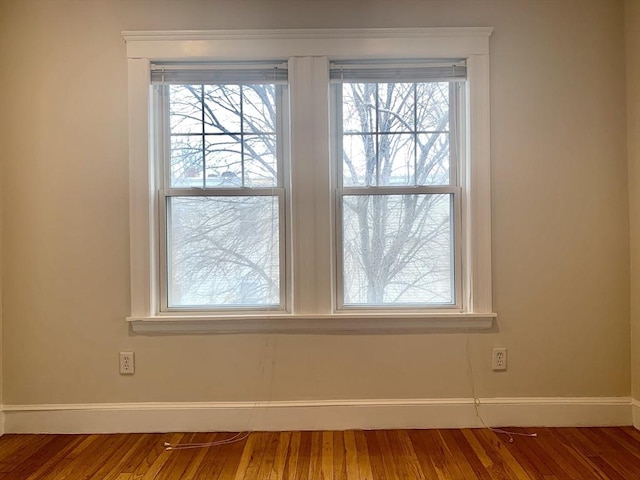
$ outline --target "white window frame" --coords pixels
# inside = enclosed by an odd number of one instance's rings
[[[122,32],[127,45],[129,99],[130,219],[131,314],[127,319],[135,333],[202,332],[414,332],[441,328],[488,329],[496,316],[492,307],[491,278],[490,116],[489,93],[489,40],[492,28],[470,28],[355,29],[211,31]],[[150,85],[150,63],[156,61],[267,61],[288,59],[290,111],[291,200],[287,207],[291,221],[289,263],[291,282],[290,303],[286,312],[217,314],[197,312],[185,313],[161,312],[159,281],[159,219],[154,149],[156,144],[151,116],[153,101]],[[329,120],[329,62],[336,60],[405,58],[443,59],[460,58],[466,60],[467,70],[465,117],[467,124],[462,141],[462,159],[460,163],[462,250],[461,254],[463,307],[460,311],[381,312],[337,310],[335,276],[335,198],[333,192]]]
[[[289,194],[286,179],[288,175],[287,149],[283,146],[288,142],[288,119],[286,114],[288,110],[287,93],[282,91],[286,85],[276,85],[275,105],[277,114],[276,126],[277,146],[277,185],[273,187],[247,188],[243,187],[209,188],[190,188],[172,187],[169,169],[170,162],[169,155],[170,150],[169,99],[168,84],[162,85],[158,84],[153,87],[152,97],[153,119],[156,122],[153,127],[157,143],[156,148],[159,153],[155,159],[155,177],[158,188],[157,210],[158,230],[158,263],[157,272],[160,291],[158,309],[159,315],[182,314],[199,314],[203,312],[203,308],[187,306],[171,306],[169,299],[169,267],[167,259],[169,248],[167,227],[168,221],[167,201],[174,197],[220,197],[224,196],[244,197],[268,196],[277,198],[279,217],[278,227],[279,253],[279,304],[271,306],[236,306],[232,307],[214,306],[205,311],[218,315],[232,313],[257,313],[291,311],[288,305],[290,277],[287,267],[288,263],[286,241],[289,225],[286,198]]]
[[[388,186],[384,185],[368,186],[343,186],[342,136],[341,127],[343,123],[341,89],[343,82],[332,83],[331,99],[332,111],[332,149],[335,174],[333,178],[336,195],[336,311],[358,311],[364,313],[392,312],[421,313],[426,311],[430,313],[465,312],[466,310],[462,277],[462,246],[461,203],[460,198],[462,191],[459,180],[459,157],[462,144],[459,127],[465,124],[464,113],[464,92],[460,92],[461,82],[450,82],[450,105],[449,116],[451,127],[451,147],[450,182],[446,185],[414,185]],[[453,268],[452,289],[455,301],[450,304],[416,305],[390,305],[346,304],[344,300],[344,286],[345,280],[343,251],[344,234],[342,229],[344,210],[344,197],[356,195],[421,195],[424,194],[447,194],[452,196],[452,260]],[[377,63],[377,68],[393,68]],[[456,89],[452,95],[451,89]]]

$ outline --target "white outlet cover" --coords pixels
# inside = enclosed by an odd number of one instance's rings
[[[492,369],[495,371],[502,371],[507,369],[507,349],[503,347],[501,348],[494,348],[492,352]]]
[[[135,372],[135,360],[133,352],[120,352],[119,357],[119,368],[120,374],[125,375],[133,375]]]

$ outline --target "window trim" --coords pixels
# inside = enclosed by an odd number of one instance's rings
[[[417,331],[434,328],[490,328],[496,315],[492,310],[491,287],[491,242],[489,92],[489,39],[492,27],[461,28],[357,29],[122,32],[127,46],[129,99],[131,314],[127,319],[136,333],[164,332],[288,331],[305,332],[357,331],[364,332],[395,331]],[[154,174],[155,141],[149,115],[152,103],[150,84],[150,61],[256,61],[289,58],[290,98],[290,152],[292,185],[291,224],[287,237],[293,244],[289,266],[293,280],[290,311],[282,314],[204,315],[197,313],[188,315],[160,314],[158,275],[159,261],[157,241],[159,222],[155,200],[158,186]],[[430,58],[464,58],[467,62],[466,103],[464,111],[470,126],[462,142],[468,161],[461,163],[460,179],[461,187],[464,282],[466,288],[463,312],[346,312],[333,310],[336,305],[333,268],[335,249],[332,221],[336,200],[331,190],[329,132],[329,61],[355,58]]]

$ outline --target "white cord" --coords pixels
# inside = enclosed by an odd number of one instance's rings
[[[522,433],[509,431],[498,428],[488,426],[480,413],[480,408],[481,404],[480,399],[476,396],[475,385],[469,347],[469,333],[467,329],[466,334],[466,347],[467,371],[470,381],[472,391],[473,401],[476,416],[480,421],[484,427],[496,433],[508,435],[509,443],[514,443],[514,436],[533,437],[538,437],[537,433]]]
[[[208,442],[200,443],[178,443],[174,444],[167,442],[163,443],[166,451],[173,450],[181,450],[197,448],[204,448],[214,446],[229,444],[241,441],[245,439],[249,436],[251,432],[240,432],[229,438],[217,441]]]
[[[216,441],[196,443],[174,443],[164,442],[165,451],[193,449],[198,448],[204,448],[240,442],[248,438],[252,431],[251,426],[253,422],[253,417],[257,407],[260,402],[257,398],[260,392],[256,392],[256,399],[247,418],[247,428],[245,431],[236,433],[232,437],[225,439]],[[261,386],[266,376],[265,374],[266,364],[267,350],[269,346],[269,337],[265,335],[264,354],[260,363],[261,369],[259,382],[257,382],[258,390],[261,390]],[[269,399],[271,396],[271,392],[273,381],[273,376],[271,371],[269,385],[268,384]],[[271,364],[273,369],[274,355],[273,350],[271,355],[272,359]]]
[[[265,373],[267,361],[267,353],[269,349],[269,336],[265,333],[265,342],[263,350],[263,356],[260,363],[260,378],[257,383],[256,399],[247,418],[246,431],[237,433],[229,438],[217,441],[198,443],[178,443],[174,444],[167,442],[164,443],[165,450],[181,450],[197,448],[205,448],[213,446],[224,445],[242,441],[249,437],[255,412],[259,403],[260,391],[267,390],[267,400],[271,400],[273,385],[273,372],[275,368],[275,339],[272,344],[271,351],[271,359],[268,385],[263,385],[266,377]],[[271,207],[271,225],[270,246],[269,250],[273,252],[273,243],[275,238],[279,238],[278,228],[274,226],[275,211],[273,201]],[[271,195],[275,198],[276,189],[274,186],[271,190]],[[277,73],[277,67],[274,67],[274,85]],[[270,289],[268,298],[271,298],[271,289],[274,287],[270,285]],[[279,212],[282,216],[285,212]]]

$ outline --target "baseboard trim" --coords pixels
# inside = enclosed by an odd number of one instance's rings
[[[37,405],[4,405],[5,432],[10,433],[115,433],[193,431],[267,431],[312,430],[452,428],[483,427],[482,421],[477,417],[473,399],[469,398],[444,399],[288,401],[250,402],[71,404]],[[479,400],[479,412],[487,426],[619,426],[632,424],[631,399],[627,397],[561,397],[557,398],[492,398]]]
[[[636,428],[640,430],[640,400],[638,399],[633,399],[632,402],[632,418],[633,424]]]

